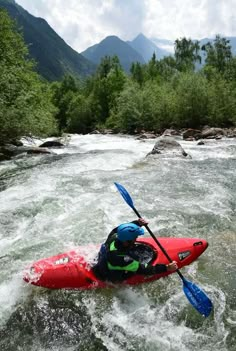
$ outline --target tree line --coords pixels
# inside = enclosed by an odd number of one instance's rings
[[[48,83],[35,72],[36,63],[31,60],[22,36],[18,31],[15,22],[11,20],[6,11],[0,9],[0,121],[1,125],[0,134],[0,144],[4,144],[10,140],[25,135],[49,136],[62,134],[62,132],[77,133],[88,133],[95,129],[103,130],[109,128],[115,132],[136,133],[142,130],[160,132],[166,128],[200,128],[206,124],[213,126],[224,127],[234,126],[236,122],[236,57],[232,55],[230,43],[227,39],[217,35],[214,40],[200,47],[200,42],[185,38],[175,40],[174,55],[158,60],[154,53],[148,64],[133,63],[130,70],[130,74],[126,74],[122,68],[117,56],[103,58],[94,75],[84,80],[79,80],[66,75],[61,82]]]

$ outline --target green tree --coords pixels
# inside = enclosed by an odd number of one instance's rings
[[[219,74],[215,76],[215,80],[213,80],[209,83],[208,94],[209,95],[208,112],[209,124],[216,126],[227,127],[236,124],[236,88],[234,82],[228,82],[224,79]]]
[[[166,82],[160,84],[158,83],[148,84],[147,83],[143,91],[144,110],[145,112],[143,116],[144,122],[144,128],[151,131],[160,132],[164,129],[176,125],[177,117],[175,122],[175,118],[177,109],[177,99],[175,90],[170,83]]]
[[[134,63],[132,63],[130,71],[131,73],[131,78],[135,81],[142,87],[142,86],[144,82],[144,73],[143,66],[138,62]]]
[[[106,123],[107,128],[112,128],[116,131],[126,132],[132,134],[142,129],[143,128],[142,117],[142,108],[143,104],[142,95],[138,85],[136,84],[128,83],[118,97],[116,106],[112,108],[111,114]]]
[[[101,63],[98,67],[96,75],[93,81],[93,87],[92,94],[95,100],[94,107],[95,107],[94,114],[99,125],[100,124],[104,124],[109,116],[111,109],[115,106],[117,98],[122,90],[126,80],[126,76],[120,64],[117,56],[112,57],[106,57],[102,59]]]
[[[92,104],[91,97],[86,98],[85,96],[80,94],[81,95],[75,95],[70,104],[67,116],[68,116],[68,120],[67,131],[71,133],[80,133],[85,134],[89,132],[94,129],[96,122],[93,112],[92,108]]]
[[[201,73],[189,73],[181,74],[178,79],[176,87],[177,100],[178,112],[176,116],[177,124],[181,127],[186,127],[195,128],[201,126],[207,122],[208,93],[208,83],[206,79]]]
[[[211,66],[217,69],[218,72],[223,73],[224,73],[227,67],[227,65],[230,61],[232,57],[232,55],[230,41],[225,38],[224,38],[219,35],[217,35],[213,43],[209,42],[206,44],[202,46],[202,50],[204,51],[206,55],[206,59],[205,61],[207,66]]]
[[[166,82],[171,80],[173,76],[175,76],[177,72],[176,62],[173,56],[167,56],[157,62],[157,66],[158,74],[160,78],[163,82]]]
[[[5,10],[0,10],[0,122],[1,126],[0,133],[0,143],[3,144],[10,139],[19,137],[25,134],[48,135],[57,132],[56,122],[54,118],[55,109],[50,100],[50,95],[47,84],[43,83],[38,75],[33,69],[34,63],[28,59],[28,51],[25,45],[21,34],[18,33],[16,25],[10,18]]]
[[[231,81],[236,87],[236,56],[234,56],[228,61],[227,66],[224,73],[224,76],[227,81]]]
[[[64,76],[63,80],[60,82],[55,82],[51,84],[52,96],[52,100],[54,104],[57,108],[57,113],[55,117],[56,117],[60,131],[66,130],[68,121],[68,111],[70,107],[70,104],[73,99],[75,94],[79,92],[79,86],[78,81],[73,78],[72,76],[68,75]]]
[[[151,59],[146,65],[145,68],[146,76],[146,80],[152,80],[156,79],[157,76],[159,72],[158,71],[158,62],[156,58],[156,54],[154,52]]]
[[[175,50],[174,54],[176,62],[176,65],[179,70],[185,72],[194,70],[195,66],[196,61],[197,62],[201,63],[201,57],[199,53],[200,48],[199,41],[193,41],[190,39],[186,39],[185,37],[181,39],[177,39],[175,42]]]

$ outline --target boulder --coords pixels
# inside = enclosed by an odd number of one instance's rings
[[[202,140],[198,142],[197,145],[205,145],[204,140],[203,142]]]
[[[143,133],[136,138],[137,140],[150,139],[155,139],[157,136],[155,134],[151,133]]]
[[[56,140],[50,140],[52,141],[47,141],[40,145],[39,146],[40,148],[51,147],[64,147],[64,146],[60,141]]]
[[[180,134],[177,130],[173,129],[167,129],[163,132],[162,136],[167,136],[180,135]]]
[[[3,154],[5,153],[0,153],[0,161],[4,161],[12,159],[11,158],[10,156]]]
[[[43,149],[40,145],[40,147],[34,147],[28,148],[27,152],[26,150],[27,154],[52,154],[52,152],[44,148]]]
[[[23,146],[23,142],[20,140],[15,139],[13,140],[12,140],[8,143],[13,145],[16,146]]]
[[[184,131],[182,135],[184,140],[193,140],[193,138],[196,140],[200,138],[201,138],[201,131],[196,129],[188,129]]]
[[[219,136],[224,136],[225,134],[224,130],[221,128],[204,128],[204,129],[201,134],[202,136],[202,138],[213,139]]]
[[[236,128],[229,128],[226,132],[228,138],[236,138]]]
[[[0,153],[4,155],[6,160],[16,156],[24,153],[31,154],[51,154],[52,152],[46,149],[37,147],[33,147],[23,146],[17,147],[13,145],[9,144],[6,144],[6,145],[0,148]]]
[[[147,154],[147,156],[152,155],[156,155],[161,154],[165,155],[185,157],[188,156],[188,155],[182,147],[174,138],[168,137],[161,137],[155,144],[151,152]]]
[[[93,131],[88,134],[101,134],[101,132],[97,130],[93,130]]]

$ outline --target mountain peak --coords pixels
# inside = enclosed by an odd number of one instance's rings
[[[105,37],[101,42],[101,43],[106,42],[116,42],[114,41],[119,42],[123,41],[119,38],[120,37],[114,35],[112,35]]]
[[[138,39],[147,39],[147,38],[143,33],[139,33],[135,39],[133,40]]]
[[[139,53],[127,43],[122,40],[118,37],[114,35],[111,35],[102,40],[100,43],[90,47],[81,53],[85,57],[96,64],[99,64],[101,60],[104,56],[112,56],[116,55],[119,59],[122,66],[128,73],[133,62],[139,62],[143,64],[145,62],[141,54]]]

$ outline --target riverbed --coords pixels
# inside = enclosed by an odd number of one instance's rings
[[[145,157],[155,144],[155,140],[138,140],[134,137],[119,135],[72,135],[67,145],[61,149],[53,149],[53,155],[24,156],[0,163],[0,350],[5,351],[46,351],[50,350],[87,351],[97,350],[122,351],[196,351],[235,351],[236,339],[236,169],[236,139],[208,140],[202,145],[175,138],[192,158],[169,157]],[[175,274],[168,278],[137,286],[88,291],[49,290],[28,285],[22,281],[23,270],[33,261],[72,249],[78,246],[103,242],[110,231],[120,223],[134,220],[135,216],[115,188],[114,182],[121,183],[131,194],[137,209],[149,222],[149,226],[157,236],[172,237],[194,237],[207,239],[209,245],[208,250],[195,262],[181,271],[185,276],[203,289],[213,301],[215,311],[206,319],[198,314],[185,298],[180,278]]]

